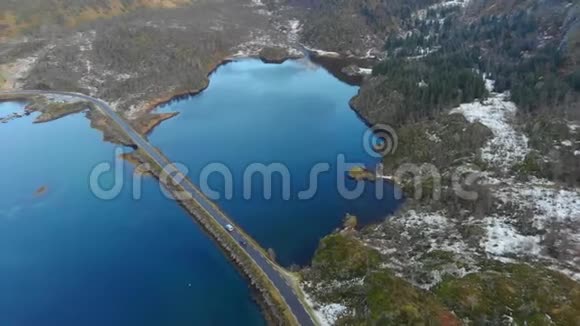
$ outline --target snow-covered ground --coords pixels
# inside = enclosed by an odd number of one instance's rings
[[[522,182],[506,175],[514,165],[522,161],[529,151],[527,137],[513,126],[513,119],[517,110],[516,105],[508,100],[508,94],[499,94],[491,92],[489,99],[481,103],[477,101],[472,103],[464,104],[452,110],[450,114],[463,114],[469,122],[480,122],[492,131],[493,137],[482,150],[481,158],[500,171],[503,176],[494,176],[492,172],[484,174],[484,183],[492,186],[495,207],[500,213],[485,217],[483,224],[486,234],[481,243],[482,248],[488,255],[499,259],[516,256],[545,260],[550,260],[542,236],[557,223],[560,237],[565,238],[572,251],[580,252],[580,190],[573,188],[561,188],[556,184],[547,180],[532,178],[528,181]],[[580,270],[580,261],[566,261],[567,264],[571,264]],[[493,89],[493,81],[487,80],[486,85],[490,91]],[[569,147],[573,145],[571,141],[562,141],[562,146]]]
[[[416,12],[412,14],[412,17],[420,20],[425,20],[427,16],[428,11],[431,10],[436,10],[453,7],[457,7],[464,8],[468,6],[471,0],[450,0],[448,1],[443,1],[439,3],[431,5],[425,9],[421,9]]]
[[[468,121],[481,123],[490,129],[494,136],[482,150],[481,156],[483,160],[497,167],[506,172],[517,163],[522,161],[529,152],[527,136],[520,132],[516,131],[513,127],[511,122],[515,115],[517,110],[516,104],[508,100],[509,94],[503,93],[500,94],[491,92],[490,97],[486,100],[481,102],[477,101],[471,103],[463,104],[457,108],[451,110],[450,114],[463,114]],[[493,83],[488,82],[488,88],[492,87]]]
[[[288,41],[292,44],[299,42],[299,38],[300,36],[299,34],[302,29],[302,26],[300,21],[296,19],[292,19],[288,21],[289,28],[288,37]]]
[[[399,213],[385,223],[375,226],[371,232],[363,237],[363,242],[368,246],[380,252],[386,260],[382,266],[391,270],[398,276],[403,278],[420,288],[428,290],[440,283],[445,275],[452,275],[456,277],[461,277],[478,270],[473,257],[478,256],[478,248],[470,247],[462,236],[459,228],[474,224],[476,221],[472,219],[464,220],[457,220],[450,218],[446,210],[434,212],[408,210]],[[434,251],[442,251],[451,253],[462,262],[461,266],[457,266],[452,263],[441,265],[441,268],[434,269],[422,265],[422,257]],[[419,279],[415,278],[416,273],[423,275]]]
[[[471,0],[450,0],[448,1],[444,1],[438,4],[433,5],[429,8],[431,9],[434,9],[452,7],[465,7],[469,4]]]
[[[49,102],[56,103],[73,103],[82,102],[77,97],[66,95],[46,94],[45,95],[41,95]]]
[[[533,222],[535,228],[543,228],[551,222],[568,223],[580,222],[580,192],[576,189],[560,189],[555,183],[544,180],[534,178],[530,181],[525,183],[508,180],[508,184],[504,187],[499,188],[495,193],[496,198],[504,204],[517,204],[532,211],[534,215]]]
[[[90,54],[93,50],[93,44],[96,38],[96,31],[90,31],[83,33],[77,33],[72,42],[78,44],[79,48],[79,58],[84,64],[84,66],[80,72],[83,76],[78,83],[84,88],[88,89],[91,96],[98,96],[98,85],[102,85],[105,81],[104,77],[108,74],[114,74],[113,72],[94,69],[93,64],[90,58]]]
[[[480,181],[490,187],[492,197],[490,213],[482,217],[469,216],[461,218],[453,217],[445,210],[434,211],[412,210],[403,211],[383,224],[377,226],[363,239],[366,244],[382,253],[388,259],[385,266],[405,277],[405,271],[417,269],[422,254],[435,250],[442,250],[450,252],[464,260],[485,256],[505,262],[516,259],[539,260],[551,266],[569,271],[568,275],[579,275],[580,267],[580,190],[575,188],[565,188],[547,180],[530,177],[528,181],[519,181],[511,175],[510,168],[525,158],[529,150],[527,137],[513,125],[517,106],[508,100],[508,94],[491,93],[490,99],[464,104],[453,110],[450,114],[463,114],[469,122],[480,122],[492,131],[493,136],[481,151],[481,157],[492,167],[489,171],[479,172],[468,165],[458,167],[455,174],[477,173]],[[554,231],[553,226],[557,224],[557,240],[554,244],[560,252],[558,260],[550,255],[550,244],[546,243],[546,234]],[[431,273],[431,281],[415,285],[425,288],[430,288],[441,280],[436,273]],[[461,231],[467,226],[482,230],[466,236]],[[493,82],[488,80],[486,84],[489,90],[493,90]],[[437,135],[428,134],[429,138],[436,139]],[[471,269],[462,272],[469,273],[475,265],[471,265]],[[572,145],[564,142],[563,146]]]
[[[409,60],[418,60],[438,51],[439,51],[440,47],[436,47],[438,46],[431,48],[427,48],[417,47],[415,50],[416,56],[408,57]]]
[[[347,312],[347,307],[343,305],[338,303],[334,303],[326,304],[322,305],[315,302],[307,293],[303,288],[302,291],[304,293],[306,302],[313,310],[318,323],[321,326],[331,326],[335,324],[336,320],[341,316]]]
[[[311,52],[316,53],[316,55],[325,57],[338,58],[341,56],[340,53],[318,49],[311,48],[304,46],[307,50]]]
[[[339,317],[347,310],[346,306],[339,304],[327,304],[329,305],[324,305],[318,308],[315,312],[321,323],[321,326],[330,326],[334,324]]]
[[[516,257],[542,261],[551,265],[554,270],[566,271],[566,275],[580,281],[580,193],[579,189],[561,189],[555,184],[545,180],[535,179],[525,183],[516,181],[512,179],[507,179],[502,181],[494,192],[498,208],[508,207],[511,213],[489,216],[485,218],[486,237],[481,244],[486,253],[491,257],[502,261]],[[550,244],[544,243],[546,236],[551,233],[555,239],[555,243],[551,244],[554,248],[549,248]],[[554,249],[559,252],[559,259],[550,257],[549,249]],[[527,233],[521,229],[528,229]]]
[[[487,100],[464,104],[452,110],[449,114],[463,114],[470,123],[480,122],[492,131],[492,137],[481,151],[481,158],[488,163],[490,168],[482,172],[469,163],[456,168],[452,173],[456,175],[477,174],[480,182],[488,187],[491,197],[487,203],[486,213],[478,216],[473,209],[452,212],[443,204],[435,211],[432,206],[419,206],[415,209],[405,209],[384,222],[366,230],[360,237],[365,245],[380,252],[383,258],[381,266],[389,269],[415,286],[428,290],[440,283],[446,276],[461,277],[481,270],[481,260],[494,259],[505,263],[536,262],[580,282],[580,190],[530,176],[525,181],[517,178],[511,168],[524,159],[530,150],[527,136],[515,125],[516,105],[509,100],[509,94],[493,93],[493,81],[487,80],[486,85],[491,94]],[[317,315],[323,325],[332,325],[341,314],[353,313],[341,304],[328,302],[324,305],[313,305]],[[322,293],[342,288],[340,284],[328,284],[315,288]],[[555,144],[571,150],[576,149],[574,141],[564,140]],[[437,133],[426,132],[427,137],[434,142],[441,141]],[[569,122],[570,129],[573,133],[580,130],[576,123]]]
[[[493,256],[502,257],[502,256],[519,255],[538,255],[541,253],[540,236],[526,236],[519,233],[510,222],[508,218],[494,217],[488,217],[485,219],[486,229],[486,236],[482,242],[485,252]]]

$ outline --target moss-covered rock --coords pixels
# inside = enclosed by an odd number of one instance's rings
[[[312,270],[320,279],[341,281],[365,276],[368,272],[378,268],[380,260],[380,256],[378,252],[365,246],[358,240],[350,236],[342,234],[334,234],[324,238],[315,254],[312,264]]]

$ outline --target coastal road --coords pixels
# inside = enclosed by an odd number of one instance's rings
[[[0,95],[21,96],[48,95],[57,95],[74,97],[91,103],[114,122],[134,143],[137,147],[143,151],[157,164],[164,169],[175,184],[180,184],[192,197],[203,210],[224,228],[226,224],[237,225],[228,217],[211,201],[180,171],[163,155],[145,139],[142,135],[138,133],[104,101],[83,94],[66,92],[33,90],[22,90],[10,92],[0,92]],[[282,268],[278,266],[267,257],[262,249],[257,247],[257,243],[238,227],[229,233],[241,249],[245,251],[276,287],[300,325],[308,326],[317,324],[314,320],[296,292],[285,275]]]

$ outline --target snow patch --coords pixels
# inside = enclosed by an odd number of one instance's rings
[[[577,282],[580,282],[580,273],[566,268],[562,268],[557,266],[550,266],[549,269],[563,274],[569,277]]]
[[[471,0],[448,0],[450,1],[445,1],[441,3],[430,6],[429,9],[436,9],[454,7],[465,7],[469,4]]]
[[[486,145],[481,152],[482,159],[496,166],[506,173],[513,166],[525,158],[529,151],[528,144],[528,138],[523,134],[518,132],[511,126],[510,121],[514,116],[517,110],[516,105],[512,102],[507,100],[508,94],[491,93],[490,98],[482,102],[478,101],[461,105],[457,108],[451,110],[450,114],[463,114],[470,123],[480,122],[491,130],[494,136]],[[485,83],[491,88],[493,84]]]
[[[408,57],[409,60],[417,60],[426,57],[431,54],[436,52],[440,50],[440,46],[436,46],[432,48],[427,48],[417,47],[414,52],[418,54],[416,56]]]
[[[420,20],[423,21],[427,18],[427,14],[429,10],[436,10],[448,8],[455,7],[465,8],[469,4],[471,0],[447,0],[449,1],[444,1],[440,3],[434,4],[430,6],[425,9],[418,10],[418,11],[412,14],[412,17]]]
[[[368,68],[360,68],[359,66],[358,72],[362,75],[371,75],[373,70],[374,69]]]
[[[425,133],[429,141],[436,143],[440,143],[442,141],[440,137],[438,135],[430,133],[427,130]]]
[[[78,97],[66,95],[52,94],[45,94],[40,96],[44,97],[47,101],[54,103],[64,104],[65,103],[74,103],[81,102]]]
[[[496,256],[503,256],[509,254],[516,254],[539,255],[541,251],[540,240],[541,242],[540,236],[526,236],[519,234],[517,230],[505,219],[499,218],[489,217],[485,219],[486,223],[487,237],[483,244],[485,251],[490,254]]]
[[[342,304],[334,303],[327,304],[323,305],[316,303],[307,293],[303,288],[302,290],[306,303],[311,307],[320,326],[330,326],[334,325],[339,318],[346,313],[348,308]]]
[[[539,228],[544,228],[549,222],[580,222],[580,193],[579,189],[558,189],[557,185],[552,182],[540,179],[533,179],[529,182],[525,183],[521,183],[510,179],[504,182],[510,186],[498,189],[495,193],[496,198],[505,204],[511,204],[516,203],[532,211],[534,227]]]
[[[447,224],[447,219],[442,212],[432,213],[418,213],[413,210],[409,210],[405,216],[405,224],[412,227],[415,226],[426,226],[435,227]]]
[[[79,59],[84,62],[83,76],[79,82],[80,85],[89,90],[89,95],[96,96],[98,92],[98,86],[106,82],[96,74],[99,74],[98,69],[94,69],[89,53],[93,51],[93,43],[96,38],[96,31],[90,31],[85,33],[78,32],[73,39],[73,42],[77,43],[79,47]]]
[[[560,268],[566,266],[576,273],[580,270],[580,259],[566,258],[560,258],[556,260],[548,255],[549,246],[555,246],[544,243],[546,232],[557,232],[557,240],[555,248],[563,254],[574,255],[574,251],[580,250],[580,189],[574,188],[565,189],[550,181],[534,178],[526,182],[521,182],[509,177],[509,179],[493,180],[494,194],[498,215],[489,216],[485,219],[487,234],[486,238],[482,240],[481,245],[485,252],[497,259],[504,262],[511,256],[516,255],[528,256],[548,262]]]
[[[326,51],[324,50],[311,48],[304,46],[304,48],[311,52],[315,53],[318,56],[334,58],[338,58],[341,56],[340,54],[336,52]]]
[[[288,40],[291,44],[296,43],[299,41],[299,34],[302,29],[301,23],[300,21],[296,19],[292,19],[291,21],[290,19],[288,23],[289,25]]]
[[[320,307],[319,309],[315,310],[315,314],[316,313],[320,319],[322,325],[326,325],[330,326],[335,324],[336,320],[347,310],[346,306],[339,304],[329,304]]]

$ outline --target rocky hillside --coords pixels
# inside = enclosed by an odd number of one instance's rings
[[[0,38],[19,35],[25,33],[34,33],[40,29],[61,28],[72,28],[82,23],[93,21],[104,18],[108,18],[125,14],[140,8],[173,8],[191,3],[191,0],[17,0],[8,0],[0,2]]]

